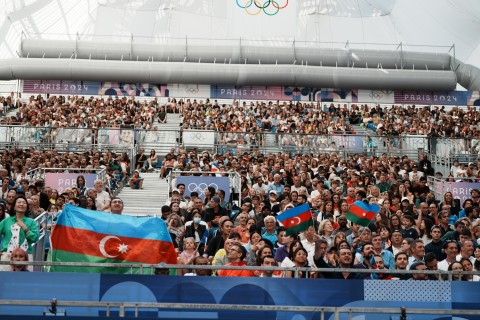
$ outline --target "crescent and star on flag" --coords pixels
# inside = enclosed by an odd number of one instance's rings
[[[290,221],[291,225],[296,225],[300,224],[301,220],[300,217],[293,217]]]
[[[109,258],[116,258],[118,255],[126,253],[128,250],[128,245],[124,243],[122,243],[121,239],[115,236],[108,235],[103,238],[102,239],[99,244],[99,248],[100,252],[104,257]],[[116,255],[112,255],[106,252],[106,245],[108,241],[114,239],[119,241],[119,243],[117,249],[118,250],[118,254]]]

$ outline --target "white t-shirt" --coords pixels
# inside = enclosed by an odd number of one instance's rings
[[[100,192],[102,193],[97,193],[97,195],[95,201],[96,206],[98,211],[100,211],[104,210],[105,204],[106,201],[110,202],[110,196],[108,192],[104,191]]]

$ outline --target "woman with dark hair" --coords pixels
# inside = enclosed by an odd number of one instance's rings
[[[219,228],[216,234],[209,243],[205,252],[204,256],[208,257],[210,261],[212,260],[218,250],[224,248],[224,243],[228,238],[233,229],[233,223],[227,218],[222,220],[221,220]]]
[[[82,195],[86,195],[87,190],[86,186],[86,182],[84,177],[83,175],[79,175],[76,180],[76,186],[79,192],[78,196]]]
[[[192,208],[191,215],[193,216],[193,220],[186,223],[185,226],[185,238],[191,237],[195,239],[195,244],[200,255],[203,255],[207,237],[208,237],[208,225],[202,219],[201,211],[197,208]]]
[[[9,215],[6,211],[6,206],[5,202],[1,201],[0,202],[0,221],[3,221],[4,219],[9,217]]]
[[[290,244],[288,248],[288,257],[287,257],[282,261],[281,266],[284,267],[292,267],[294,266],[293,259],[293,254],[295,250],[299,248],[303,248],[303,246],[300,240],[293,240]]]
[[[9,213],[10,217],[6,218],[0,222],[0,236],[3,237],[1,245],[1,249],[2,253],[1,258],[2,261],[10,261],[11,254],[13,250],[19,247],[26,251],[29,255],[31,260],[33,260],[33,252],[32,245],[39,239],[39,233],[37,223],[32,219],[25,216],[29,211],[29,207],[26,197],[19,194],[13,203]],[[0,270],[9,270],[8,266],[1,266]]]
[[[293,253],[293,259],[294,267],[301,268],[308,268],[310,267],[308,263],[308,254],[305,248],[301,247],[296,249]],[[301,271],[296,272],[292,271],[287,271],[286,273],[286,277],[293,278],[313,278],[317,277],[315,272]]]
[[[211,199],[215,196],[216,191],[214,187],[210,186],[208,186],[204,191],[204,197],[205,195],[204,204],[208,207],[209,207]]]
[[[456,261],[455,261],[448,266],[448,271],[452,272],[453,271],[455,272],[464,271],[464,267],[463,266],[460,262]],[[453,273],[452,276],[452,280],[455,281],[466,281],[466,279],[464,279],[464,275],[457,273]]]

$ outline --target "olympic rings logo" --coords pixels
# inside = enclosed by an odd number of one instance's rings
[[[187,185],[187,190],[191,192],[197,192],[200,194],[202,194],[206,188],[207,189],[208,187],[212,187],[216,190],[218,189],[218,185],[214,184],[216,183],[211,183],[207,185],[206,183],[199,183],[198,185],[195,183],[191,183]]]
[[[278,2],[281,0],[269,0],[265,1],[262,6],[262,0],[241,0],[245,2],[245,5],[240,5],[239,0],[235,0],[238,7],[245,10],[248,15],[255,16],[259,14],[263,11],[264,14],[268,16],[274,16],[279,13],[280,10],[286,8],[289,2],[288,0],[282,0],[286,2],[282,6]]]
[[[198,88],[189,87],[185,87],[185,92],[188,93],[197,93],[199,92],[199,88],[197,87]]]
[[[198,132],[194,133],[192,131],[189,136],[191,140],[196,141],[202,141],[206,140],[206,135],[205,137],[202,133]]]

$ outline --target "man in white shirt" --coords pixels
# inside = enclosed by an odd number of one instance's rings
[[[473,255],[474,250],[474,246],[473,241],[469,240],[464,240],[464,241],[460,243],[460,253],[456,256],[456,260],[459,261],[463,258],[468,259],[473,263],[471,264],[475,264],[475,258]]]
[[[438,270],[447,271],[450,264],[457,261],[456,256],[457,258],[458,250],[458,246],[456,242],[451,240],[450,241],[446,241],[443,247],[444,251],[447,256],[446,259],[443,260],[438,263]]]
[[[263,197],[265,197],[268,191],[268,185],[264,184],[263,178],[260,176],[256,178],[257,183],[253,184],[252,188],[260,195]]]
[[[94,188],[96,193],[96,197],[95,201],[96,207],[98,211],[106,211],[108,212],[110,208],[110,197],[109,193],[103,190],[103,184],[102,180],[97,179],[99,180],[95,180],[94,184]]]

